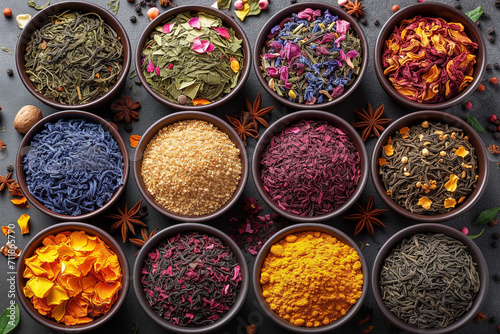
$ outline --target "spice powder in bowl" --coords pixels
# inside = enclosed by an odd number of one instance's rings
[[[327,325],[345,315],[361,296],[364,282],[359,255],[355,249],[329,234],[318,231],[307,231],[289,234],[283,239],[270,247],[270,251],[263,263],[260,273],[260,283],[262,287],[262,295],[272,310],[282,318],[296,326],[315,327]]]
[[[387,194],[401,207],[413,213],[430,215],[441,214],[451,211],[459,204],[463,202],[475,188],[477,183],[477,158],[474,148],[468,139],[463,130],[446,124],[425,121],[420,124],[402,128],[389,138],[381,153],[379,160],[379,175]]]
[[[176,214],[188,216],[199,216],[212,213],[221,207],[231,198],[239,183],[242,171],[242,166],[239,150],[229,137],[212,124],[201,120],[184,120],[172,124],[160,130],[149,142],[144,152],[141,173],[146,188],[159,205]]]
[[[327,214],[342,207],[354,192],[361,177],[361,166],[360,155],[355,146],[345,132],[325,121],[307,121],[303,120],[286,128],[272,138],[269,145],[264,149],[261,159],[261,178],[263,186],[275,203],[283,210],[301,216],[315,216]]]
[[[460,23],[448,22],[441,18],[415,16],[411,19],[403,20],[399,27],[395,27],[394,31],[385,43],[386,47],[382,55],[383,71],[398,93],[413,101],[428,103],[436,103],[451,99],[468,86],[473,80],[473,74],[478,44],[471,41],[464,31],[464,26]]]
[[[331,101],[341,95],[347,87],[354,82],[361,69],[362,55],[361,40],[352,29],[349,22],[341,19],[325,10],[307,8],[286,18],[278,25],[272,28],[261,54],[261,65],[262,73],[270,88],[279,95],[297,103],[311,105]]]

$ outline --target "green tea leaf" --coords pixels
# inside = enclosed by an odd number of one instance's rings
[[[475,117],[468,114],[465,117],[466,122],[470,125],[471,125],[474,130],[479,133],[484,133],[486,132],[484,128]]]
[[[489,209],[482,212],[479,216],[474,222],[474,225],[480,225],[488,223],[490,221],[495,218],[497,214],[500,210],[500,207],[495,207],[490,209]]]
[[[228,10],[230,8],[231,4],[231,0],[217,0],[217,5],[218,9],[224,10]]]
[[[119,0],[110,0],[107,4],[109,12],[110,11],[116,16],[118,12],[120,3]]]
[[[8,53],[12,55],[11,51],[7,48],[5,47],[1,47],[1,50]]]
[[[45,4],[46,5],[40,6],[36,5],[35,1],[28,1],[28,6],[33,8],[37,10],[41,10],[49,6],[50,4],[50,0]]]
[[[20,316],[19,309],[17,304],[14,304],[10,306],[1,314],[0,319],[0,334],[6,334],[12,331],[18,324],[20,320]]]
[[[468,235],[469,238],[473,240],[479,237],[483,234],[484,230],[484,227],[481,232],[479,234],[473,235]]]
[[[477,8],[473,10],[466,13],[466,14],[472,21],[477,22],[480,18],[484,12],[482,6],[478,6]]]
[[[254,16],[259,15],[261,11],[259,7],[258,0],[249,0],[249,11],[247,15],[248,16]]]

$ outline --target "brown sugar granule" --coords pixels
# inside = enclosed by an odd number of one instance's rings
[[[160,130],[149,142],[144,153],[141,174],[147,189],[157,202],[171,212],[189,216],[197,216],[212,213],[225,204],[232,196],[239,183],[242,169],[239,150],[227,135],[212,124],[201,120],[186,120],[172,124]]]

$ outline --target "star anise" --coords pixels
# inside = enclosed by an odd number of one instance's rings
[[[475,317],[475,321],[477,322],[481,322],[487,318],[482,312],[478,312],[478,313]]]
[[[356,209],[359,213],[348,215],[343,218],[349,220],[358,221],[355,228],[355,235],[359,233],[366,227],[367,231],[372,235],[374,235],[373,225],[381,226],[382,227],[387,227],[376,217],[388,210],[384,209],[373,209],[373,200],[374,196],[372,194],[369,199],[365,210],[359,203],[356,203]]]
[[[240,118],[240,119],[234,117],[228,116],[226,116],[229,121],[233,126],[233,127],[244,143],[246,146],[246,140],[247,136],[254,137],[252,138],[257,138],[259,134],[256,130],[252,128],[252,124],[250,123],[249,122],[249,117],[248,112],[245,112]]]
[[[7,184],[7,188],[10,196],[15,196],[24,197],[24,195],[18,183],[19,182],[11,182],[13,183]]]
[[[260,92],[252,105],[248,98],[246,98],[246,104],[249,114],[249,122],[252,126],[254,130],[258,131],[258,123],[262,124],[266,128],[269,126],[267,122],[263,117],[271,112],[275,108],[272,106],[260,109],[261,105],[261,94]],[[236,116],[241,116],[245,113],[243,112]]]
[[[362,5],[363,1],[358,2],[358,0],[355,0],[355,2],[353,2],[350,0],[344,5],[344,6],[347,11],[348,14],[352,16],[356,16],[356,18],[360,18],[359,17],[364,15],[365,14],[362,9],[365,7],[363,6]]]
[[[157,228],[150,233],[148,237],[148,232],[147,228],[141,228],[141,234],[143,238],[143,240],[135,238],[129,238],[129,241],[133,243],[135,245],[140,248],[150,239],[155,235],[158,229],[159,228]],[[137,255],[138,251],[136,254]]]
[[[140,201],[129,210],[128,209],[128,204],[125,204],[125,207],[123,211],[117,207],[118,214],[111,214],[103,216],[109,218],[116,220],[111,227],[111,231],[113,232],[121,228],[122,239],[124,244],[126,242],[129,229],[135,236],[134,224],[135,225],[144,227],[148,227],[144,222],[140,221],[149,214],[147,213],[140,215],[138,214],[141,207],[142,200],[138,200]]]
[[[137,110],[141,107],[141,103],[137,101],[132,101],[131,97],[127,95],[123,99],[121,98],[118,99],[118,103],[111,105],[111,109],[116,113],[114,117],[115,122],[121,121],[123,118],[126,123],[130,123],[132,118],[136,120],[140,119]]]
[[[160,5],[163,7],[167,6],[171,4],[171,0],[159,0]]]
[[[356,128],[363,128],[362,135],[362,140],[366,142],[366,139],[370,137],[375,136],[379,137],[381,133],[385,130],[384,126],[392,121],[392,119],[381,118],[383,114],[384,110],[384,105],[381,105],[374,113],[370,103],[368,103],[368,110],[361,108],[361,110],[355,108],[354,113],[362,120],[359,122],[355,122],[351,124]]]
[[[10,172],[4,177],[0,175],[0,191],[1,191],[6,187],[7,187],[12,183],[16,181],[13,179],[11,179],[12,172]]]
[[[0,150],[2,150],[6,148],[6,145],[3,140],[0,140]]]

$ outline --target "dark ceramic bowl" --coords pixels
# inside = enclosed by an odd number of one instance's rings
[[[98,116],[84,111],[69,110],[55,113],[45,117],[33,126],[24,137],[17,153],[16,160],[16,172],[18,179],[19,186],[30,204],[31,204],[43,213],[60,221],[70,221],[75,222],[89,219],[100,215],[112,207],[124,192],[129,172],[129,161],[128,152],[124,141],[118,132],[109,122]],[[91,212],[84,214],[75,216],[57,213],[46,207],[31,194],[26,183],[23,160],[30,149],[30,144],[35,135],[44,129],[45,123],[54,123],[60,119],[76,119],[81,118],[93,123],[101,124],[105,130],[109,131],[117,142],[120,148],[124,163],[123,180],[123,184],[110,199],[110,200],[101,207]]]
[[[253,290],[257,301],[264,313],[274,322],[286,330],[290,332],[307,334],[316,333],[329,333],[339,328],[350,321],[357,313],[361,308],[369,287],[369,278],[368,280],[369,271],[366,259],[355,241],[341,231],[328,225],[311,223],[305,223],[287,227],[281,230],[270,238],[263,246],[256,257],[251,278]],[[359,256],[362,266],[363,282],[362,295],[348,311],[345,315],[329,324],[318,327],[304,327],[295,325],[282,318],[272,310],[262,294],[263,292],[260,282],[260,273],[265,259],[270,252],[271,246],[286,238],[287,235],[295,233],[307,232],[308,231],[317,231],[334,236],[345,244],[355,249]]]
[[[477,25],[462,12],[451,6],[445,4],[433,2],[426,2],[412,5],[398,11],[384,24],[377,38],[374,53],[374,62],[376,75],[380,83],[389,96],[399,104],[411,110],[419,110],[427,108],[437,110],[449,108],[462,102],[471,94],[475,91],[484,75],[486,66],[486,49],[482,35]],[[452,98],[439,103],[422,103],[410,100],[396,91],[387,77],[383,74],[384,70],[382,63],[382,55],[385,49],[385,42],[393,32],[394,27],[398,26],[402,20],[412,18],[417,15],[425,17],[443,18],[448,22],[457,22],[462,24],[468,37],[474,42],[478,44],[477,56],[473,74],[474,80],[461,92]]]
[[[364,143],[359,135],[353,127],[347,122],[338,116],[324,111],[304,110],[292,113],[281,118],[272,124],[264,133],[257,143],[255,147],[252,159],[252,175],[255,186],[260,195],[269,207],[270,207],[281,216],[293,221],[310,223],[326,221],[341,215],[355,203],[365,188],[368,179],[369,169],[369,158]],[[285,129],[302,120],[311,120],[326,121],[331,125],[343,130],[351,140],[359,153],[360,157],[361,176],[356,189],[348,200],[338,209],[327,214],[315,216],[301,216],[284,210],[274,202],[270,195],[264,188],[261,178],[261,166],[260,162],[264,151],[273,137]]]
[[[299,3],[286,7],[271,17],[261,29],[257,38],[253,52],[252,58],[254,70],[259,81],[263,88],[273,97],[281,103],[292,108],[299,109],[317,109],[326,110],[341,102],[354,92],[361,82],[367,68],[369,55],[369,49],[366,37],[362,28],[354,18],[338,7],[331,4],[316,2],[308,2],[306,3]],[[298,12],[307,8],[318,9],[322,11],[327,10],[333,15],[337,16],[341,19],[349,22],[352,29],[360,38],[362,47],[362,62],[360,71],[353,83],[339,96],[331,101],[318,104],[306,105],[291,101],[284,97],[280,96],[270,88],[261,71],[261,55],[262,49],[266,43],[268,34],[273,27],[279,25],[282,20]]]
[[[142,247],[136,258],[133,271],[133,285],[135,293],[141,307],[148,316],[157,324],[169,332],[181,334],[198,334],[214,332],[221,333],[222,328],[230,322],[238,313],[245,302],[250,283],[249,276],[249,271],[245,257],[238,245],[227,235],[221,231],[213,227],[207,225],[194,223],[185,223],[166,228],[155,235]],[[148,254],[158,247],[161,242],[167,238],[175,236],[180,233],[189,233],[191,232],[197,232],[217,237],[225,244],[230,247],[236,258],[240,266],[242,280],[239,292],[234,303],[229,310],[223,317],[211,324],[201,327],[184,327],[175,325],[158,315],[151,307],[145,296],[141,279],[143,266]]]
[[[374,262],[371,279],[372,283],[372,289],[376,302],[384,315],[390,322],[404,331],[409,333],[428,334],[441,334],[454,332],[471,321],[479,311],[486,297],[489,282],[489,278],[487,264],[479,248],[471,239],[461,232],[449,226],[441,224],[426,223],[411,226],[399,231],[387,240],[378,253]],[[419,233],[441,233],[460,241],[466,246],[468,251],[477,265],[477,269],[480,281],[480,289],[474,300],[472,308],[459,319],[447,327],[443,328],[427,329],[418,328],[410,325],[399,318],[393,313],[389,309],[385,304],[382,298],[379,281],[380,273],[384,264],[385,259],[394,248],[397,245],[404,239]]]
[[[49,227],[36,234],[28,243],[24,249],[17,263],[17,271],[16,288],[18,292],[18,299],[25,310],[34,320],[53,331],[67,333],[80,333],[94,331],[106,323],[118,313],[126,298],[130,282],[129,268],[127,259],[122,249],[115,239],[106,232],[101,229],[89,224],[78,222],[62,222]],[[45,237],[67,231],[83,231],[90,235],[99,237],[118,257],[123,276],[121,281],[122,287],[118,293],[118,297],[109,312],[86,324],[71,326],[59,323],[40,314],[34,307],[30,299],[24,296],[23,289],[28,280],[22,277],[26,266],[24,261],[33,255],[37,248],[43,246],[42,242]]]
[[[142,85],[147,91],[152,96],[161,103],[170,108],[175,110],[194,111],[208,111],[220,107],[235,97],[244,85],[249,75],[251,66],[250,55],[250,44],[244,31],[236,21],[223,11],[211,7],[199,5],[188,5],[184,6],[179,6],[168,10],[161,14],[148,25],[140,37],[135,54],[135,67],[137,70],[137,75]],[[184,12],[192,12],[190,13],[204,12],[220,18],[225,27],[233,29],[237,37],[242,40],[242,45],[244,53],[244,62],[242,66],[242,72],[237,84],[230,92],[218,100],[208,104],[195,106],[191,105],[184,105],[172,102],[168,100],[152,89],[141,70],[142,65],[141,60],[143,49],[150,35],[155,29],[159,25],[164,21]]]
[[[204,112],[194,111],[176,112],[159,120],[148,129],[141,138],[136,148],[133,164],[134,170],[134,177],[138,188],[142,195],[152,207],[164,215],[172,219],[183,222],[203,222],[215,219],[227,211],[238,201],[244,190],[248,177],[248,158],[246,150],[242,140],[228,124],[216,116]],[[240,181],[231,198],[221,207],[217,210],[208,214],[197,216],[190,216],[178,214],[170,211],[158,203],[152,195],[148,191],[141,175],[143,156],[149,142],[161,129],[169,125],[184,120],[201,120],[212,124],[220,130],[228,135],[240,152],[240,158],[242,167],[242,171]]]
[[[480,198],[487,186],[489,170],[489,163],[486,150],[480,137],[474,129],[470,125],[460,118],[445,112],[425,110],[412,113],[404,116],[395,121],[382,133],[375,146],[372,154],[371,169],[371,175],[376,190],[382,199],[392,210],[405,217],[416,221],[429,223],[446,221],[460,216],[474,206]],[[465,134],[469,137],[469,141],[475,149],[478,161],[478,173],[479,177],[475,188],[465,201],[451,211],[443,214],[429,215],[425,215],[412,213],[400,206],[388,196],[379,176],[378,171],[379,171],[378,160],[381,155],[384,146],[387,142],[388,138],[400,129],[406,126],[410,127],[413,125],[419,124],[424,121],[432,121],[450,124],[463,130]]]
[[[84,1],[67,1],[51,5],[37,13],[28,23],[24,28],[18,40],[15,53],[16,65],[17,71],[21,80],[30,93],[36,98],[48,106],[61,110],[91,110],[111,101],[120,90],[127,78],[131,60],[131,48],[129,39],[125,30],[117,18],[109,11],[97,5]],[[108,92],[99,98],[84,104],[70,105],[59,103],[46,97],[37,91],[25,71],[25,63],[24,59],[26,46],[34,32],[44,26],[48,21],[49,16],[66,11],[66,10],[86,12],[92,12],[98,14],[103,20],[107,24],[114,30],[122,42],[123,48],[123,56],[122,71],[116,83],[112,86]]]

